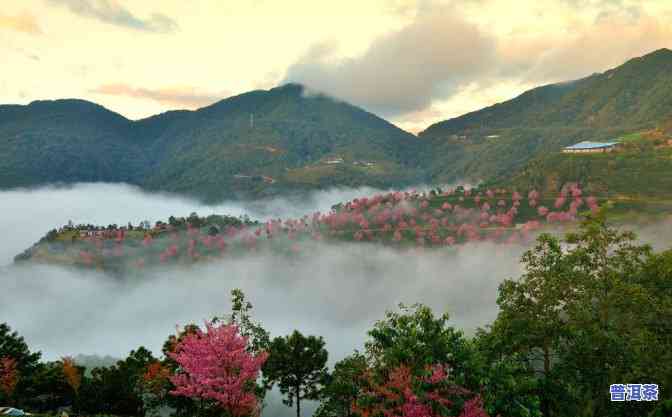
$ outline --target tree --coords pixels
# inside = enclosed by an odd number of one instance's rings
[[[323,400],[315,415],[318,417],[352,417],[354,412],[352,407],[356,402],[359,397],[360,392],[364,385],[364,380],[368,367],[365,356],[357,352],[336,363],[334,367],[334,371],[329,375],[328,380],[323,391]]]
[[[7,398],[11,398],[15,390],[19,377],[16,360],[10,357],[2,357],[0,360],[0,390]]]
[[[40,352],[31,352],[23,337],[19,336],[17,332],[12,330],[6,323],[0,323],[0,358],[12,358],[17,374],[21,376],[20,380],[15,385],[13,391],[14,396],[19,402],[25,398],[24,394],[29,385],[30,378],[39,366]]]
[[[521,260],[527,271],[519,281],[508,280],[500,285],[498,303],[500,307],[500,313],[497,320],[493,326],[499,337],[506,340],[511,353],[522,349],[528,352],[528,360],[535,362],[541,361],[541,377],[540,396],[542,400],[541,407],[543,415],[549,416],[552,398],[559,399],[562,386],[559,379],[552,372],[552,366],[557,360],[557,353],[563,340],[566,336],[565,317],[563,309],[569,283],[574,279],[571,268],[565,261],[561,243],[551,235],[543,234],[538,238],[536,246],[524,254]]]
[[[234,325],[238,328],[240,335],[246,337],[248,341],[248,347],[251,352],[259,353],[268,350],[270,345],[270,333],[264,329],[260,323],[252,320],[251,315],[252,306],[251,302],[247,301],[243,292],[239,289],[232,289],[231,294],[232,312],[229,316],[222,318],[215,318],[213,322],[223,321],[226,323]]]
[[[423,372],[426,367],[439,363],[448,365],[452,376],[459,385],[475,385],[477,377],[470,372],[473,355],[469,345],[461,332],[448,325],[449,317],[447,313],[435,318],[431,309],[421,304],[410,306],[399,304],[400,312],[392,311],[386,312],[385,319],[376,322],[373,329],[368,332],[370,340],[365,343],[367,354],[375,367],[387,369],[393,369],[403,365],[409,366],[414,373]]]
[[[24,375],[35,368],[38,364],[41,356],[41,352],[31,352],[23,337],[19,336],[17,332],[12,330],[6,323],[0,323],[0,357],[11,357],[16,360],[19,372]]]
[[[509,346],[510,340],[502,338],[498,332],[479,329],[471,342],[477,351],[477,369],[480,376],[481,394],[485,409],[490,415],[512,417],[541,417],[539,391],[539,380],[528,364],[526,356],[517,352],[507,353],[505,346]]]
[[[282,394],[287,397],[282,402],[291,407],[296,404],[296,416],[301,417],[300,401],[304,399],[318,400],[327,375],[326,363],[328,355],[323,338],[314,336],[304,336],[296,329],[292,334],[284,337],[277,337],[273,339],[270,345],[268,361],[264,364],[263,373],[265,378],[270,385],[277,383]]]
[[[25,387],[22,393],[21,407],[27,408],[37,412],[47,412],[63,406],[74,404],[75,398],[73,390],[67,383],[63,373],[63,367],[61,361],[40,363],[25,382]]]
[[[413,371],[410,367],[404,365],[388,370],[381,369],[368,371],[365,386],[357,401],[353,406],[353,410],[359,415],[367,417],[443,417],[459,415],[459,417],[488,417],[480,397],[465,389],[453,383],[449,378],[448,367],[437,364],[426,368],[423,372],[418,373]]]
[[[137,349],[130,352],[128,357],[119,361],[114,366],[94,368],[91,373],[91,377],[87,384],[81,386],[80,404],[81,409],[92,414],[107,413],[118,415],[143,415],[143,403],[139,388],[142,376],[149,364],[156,362],[156,359],[149,350],[141,346]]]
[[[63,357],[62,360],[63,373],[67,383],[73,390],[77,396],[81,385],[81,372],[77,367],[75,363],[73,358],[69,357]]]
[[[172,373],[170,369],[159,361],[157,361],[148,365],[140,380],[139,388],[141,392],[141,397],[146,415],[159,415],[158,410],[161,406],[165,404],[166,397],[168,393],[173,387],[170,381]]]
[[[643,378],[664,387],[670,380],[671,367],[665,363],[672,346],[669,323],[672,312],[672,295],[669,289],[672,272],[672,256],[653,256],[650,246],[637,244],[632,232],[622,232],[609,226],[601,216],[584,221],[577,233],[568,233],[562,241],[549,235],[541,235],[536,246],[524,255],[525,273],[519,280],[508,280],[500,286],[500,313],[492,328],[498,339],[507,341],[502,350],[503,355],[518,352],[527,357],[531,371],[539,371],[543,415],[626,416],[635,411],[642,416],[651,410],[652,404],[636,403],[628,406],[612,404],[602,388],[632,378]],[[541,364],[537,365],[537,354],[541,354]]]
[[[82,371],[77,367],[73,358],[69,357],[63,357],[61,361],[63,374],[67,383],[72,389],[75,395],[74,403],[74,407],[78,407],[79,388],[80,390],[82,379]]]
[[[266,353],[254,354],[247,351],[247,339],[239,334],[236,325],[219,325],[207,323],[205,333],[199,329],[194,333],[187,334],[176,347],[175,351],[167,354],[179,364],[178,372],[170,379],[176,388],[170,394],[202,400],[211,400],[231,417],[245,416],[257,413],[258,409],[254,387],[261,368],[267,357]]]

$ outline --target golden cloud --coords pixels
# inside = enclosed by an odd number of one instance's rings
[[[229,93],[223,92],[215,94],[200,92],[195,88],[191,87],[173,87],[153,89],[147,88],[136,88],[126,84],[106,84],[89,91],[95,94],[132,97],[133,98],[151,100],[163,104],[177,106],[181,108],[196,109],[213,103],[229,95]]]
[[[33,35],[39,35],[43,33],[36,20],[32,14],[24,13],[16,16],[0,15],[0,28],[3,28]]]

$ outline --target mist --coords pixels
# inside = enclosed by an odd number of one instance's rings
[[[81,354],[122,357],[142,345],[160,357],[162,344],[178,325],[201,322],[230,312],[230,290],[241,288],[254,306],[252,316],[275,336],[284,336],[296,328],[303,333],[323,336],[327,344],[330,365],[363,346],[367,330],[389,310],[401,303],[411,304],[421,302],[432,307],[437,314],[449,312],[452,325],[469,334],[492,321],[497,315],[497,289],[502,280],[519,276],[522,270],[519,260],[525,247],[477,243],[439,250],[400,251],[372,244],[313,243],[302,255],[292,259],[270,253],[253,254],[185,268],[148,269],[132,279],[121,280],[99,272],[36,264],[10,265],[12,257],[28,247],[51,229],[68,222],[102,224],[165,220],[169,215],[184,216],[195,210],[200,215],[212,214],[249,215],[254,218],[296,217],[319,210],[327,211],[333,204],[375,192],[370,189],[331,190],[314,193],[299,205],[280,199],[254,203],[232,202],[210,205],[168,194],[148,194],[132,186],[112,184],[82,184],[72,187],[0,192],[0,322],[6,322],[23,336],[32,349],[42,351],[44,360],[53,360],[65,355]],[[642,229],[645,239],[660,248],[669,247],[672,222]],[[290,415],[291,410],[281,405],[275,392],[269,399],[269,415]]]
[[[164,193],[147,193],[137,187],[125,184],[97,183],[82,183],[63,187],[54,186],[6,191],[0,191],[0,236],[4,237],[0,245],[0,266],[10,264],[14,256],[23,251],[45,235],[47,231],[65,225],[70,220],[76,223],[107,225],[111,224],[126,225],[129,221],[134,224],[146,220],[153,222],[159,220],[166,221],[169,216],[187,216],[193,211],[204,217],[210,214],[247,215],[254,219],[298,217],[316,211],[329,211],[332,205],[360,196],[369,195],[378,191],[372,188],[336,189],[313,192],[299,204],[291,200],[280,198],[260,201],[242,202],[225,202],[209,205],[179,195]]]

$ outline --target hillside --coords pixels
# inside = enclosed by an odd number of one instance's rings
[[[266,91],[255,91],[230,98],[192,113],[176,115],[167,128],[152,141],[150,152],[159,157],[154,162],[154,169],[142,184],[150,188],[165,189],[166,184],[174,191],[189,193],[194,189],[211,196],[223,197],[232,194],[251,192],[257,196],[275,194],[282,191],[319,188],[331,186],[358,186],[364,184],[383,187],[414,182],[420,180],[420,175],[414,168],[414,161],[419,143],[416,138],[372,114],[350,105],[324,96],[305,94],[302,86],[292,84]],[[149,128],[154,119],[138,122],[139,129]]]
[[[132,122],[96,104],[81,100],[57,100],[53,101],[37,101],[25,106],[0,106],[0,188],[19,187],[58,182],[66,183],[88,181],[137,182],[138,174],[147,163],[142,147],[132,137]]]
[[[505,185],[524,188],[533,187],[543,193],[557,192],[560,186],[568,182],[580,182],[586,191],[608,202],[612,208],[611,213],[615,218],[623,216],[640,218],[649,215],[672,212],[672,119],[660,123],[654,128],[628,134],[615,138],[621,143],[615,151],[607,153],[571,154],[552,152],[534,158],[520,170],[491,182],[490,186]]]
[[[23,187],[58,182],[96,181],[127,182],[151,189],[186,193],[205,199],[253,197],[338,185],[349,186],[369,185],[382,187],[418,182],[422,176],[413,168],[419,142],[414,136],[359,108],[320,95],[306,95],[300,85],[286,85],[266,91],[255,91],[226,99],[196,111],[173,111],[138,121],[131,121],[96,104],[80,100],[63,100],[35,102],[27,106],[0,106],[0,188]]]
[[[427,144],[426,148],[431,154],[448,156],[440,164],[434,163],[430,170],[431,177],[447,180],[459,178],[480,179],[506,176],[523,168],[529,160],[549,152],[554,152],[570,144],[583,140],[604,140],[653,127],[672,116],[672,50],[662,49],[639,58],[635,58],[616,68],[575,81],[539,87],[526,92],[515,98],[456,118],[437,123],[419,134]]]
[[[456,245],[484,241],[499,244],[528,244],[538,229],[571,226],[579,216],[598,210],[601,201],[593,196],[583,195],[579,184],[567,183],[560,190],[542,194],[535,190],[519,192],[504,188],[438,189],[427,192],[394,192],[365,196],[336,205],[327,213],[311,213],[300,218],[274,219],[262,222],[222,215],[200,217],[194,213],[188,217],[170,217],[167,223],[161,222],[122,226],[113,225],[69,224],[48,232],[40,241],[15,258],[17,262],[33,262],[92,268],[123,274],[161,265],[185,265],[222,259],[233,259],[246,254],[263,256],[268,255],[298,257],[307,256],[323,242],[335,244],[348,243],[380,245],[399,250],[415,250],[419,248],[447,249]]]
[[[338,186],[394,188],[423,183],[440,184],[463,180],[470,182],[508,178],[524,169],[530,161],[558,152],[562,147],[584,140],[601,141],[652,129],[672,119],[672,51],[663,49],[629,61],[619,67],[575,81],[535,88],[509,101],[430,126],[418,138],[362,109],[323,95],[309,93],[302,85],[290,84],[268,90],[258,90],[232,97],[195,111],[173,111],[133,122],[96,104],[80,100],[37,101],[26,106],[0,106],[0,188],[25,187],[54,183],[103,181],[132,183],[147,189],[182,193],[212,201],[228,198],[256,198]]]

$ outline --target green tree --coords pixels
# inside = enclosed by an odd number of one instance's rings
[[[475,358],[467,340],[460,331],[448,325],[449,317],[447,313],[436,317],[430,308],[421,304],[410,306],[400,304],[399,311],[388,311],[384,320],[376,322],[373,329],[368,332],[370,340],[365,343],[366,351],[374,367],[382,369],[393,369],[403,365],[410,367],[415,375],[420,375],[429,366],[436,364],[448,365],[451,369],[451,375],[457,384],[469,387],[478,385],[478,375],[472,372]]]
[[[277,383],[282,394],[287,397],[282,402],[291,407],[296,403],[296,413],[297,417],[301,415],[300,402],[305,399],[318,400],[328,372],[326,366],[328,355],[323,338],[314,336],[305,336],[296,330],[291,335],[283,337],[277,337],[270,342],[269,357],[263,368],[264,377],[269,387]]]
[[[520,280],[508,280],[500,285],[498,303],[500,307],[500,313],[493,327],[498,339],[505,341],[508,353],[524,351],[531,367],[535,368],[540,378],[539,389],[542,413],[546,416],[550,415],[553,400],[560,400],[563,396],[562,378],[552,372],[552,367],[557,362],[560,345],[567,338],[566,315],[563,309],[567,302],[568,288],[576,277],[572,273],[571,265],[566,262],[561,242],[553,236],[544,234],[539,237],[536,246],[524,254],[521,261],[525,266],[525,273]],[[554,405],[561,408],[560,402]]]
[[[539,392],[539,380],[528,364],[525,355],[516,352],[512,353],[504,353],[503,345],[508,345],[509,341],[501,338],[496,332],[479,329],[473,341],[479,359],[477,368],[480,375],[481,393],[485,404],[485,408],[489,415],[494,416],[521,417],[537,417],[541,416]]]
[[[566,415],[595,416],[627,416],[634,412],[644,416],[653,406],[645,403],[618,405],[609,402],[608,386],[638,377],[657,384],[664,388],[670,374],[670,367],[662,360],[670,357],[669,317],[672,312],[670,290],[672,263],[670,257],[653,255],[649,246],[638,244],[633,233],[620,231],[609,226],[601,216],[585,221],[577,232],[567,234],[562,241],[549,235],[541,235],[536,246],[524,255],[525,273],[519,280],[509,280],[500,285],[500,313],[492,328],[500,340],[509,341],[502,351],[506,354],[520,352],[529,360],[531,369],[539,372],[542,409],[545,416]]]
[[[139,386],[141,382],[141,378],[148,366],[156,361],[151,352],[143,347],[133,350],[126,359],[119,361],[114,365],[109,367],[93,368],[90,380],[82,384],[80,399],[80,406],[83,411],[91,413],[107,413],[121,415],[143,415],[143,403]]]
[[[357,352],[336,363],[334,367],[334,371],[329,375],[327,383],[323,391],[323,399],[318,409],[315,414],[316,417],[350,417],[355,416],[351,406],[356,403],[364,383],[363,379],[368,367],[365,356]]]
[[[241,289],[232,289],[231,293],[232,313],[224,318],[214,318],[213,323],[222,320],[229,324],[235,324],[239,329],[241,335],[248,338],[249,349],[255,353],[268,350],[270,343],[270,333],[258,322],[252,320],[251,313],[253,306],[250,302],[246,300],[245,295]]]
[[[41,356],[41,352],[31,352],[23,337],[18,334],[18,332],[12,330],[10,326],[6,323],[0,323],[0,358],[10,357],[16,361],[16,368],[20,377],[13,396],[19,403],[27,397],[26,392],[30,385],[30,379],[39,366],[39,361]],[[2,400],[2,393],[0,390],[0,400]]]

